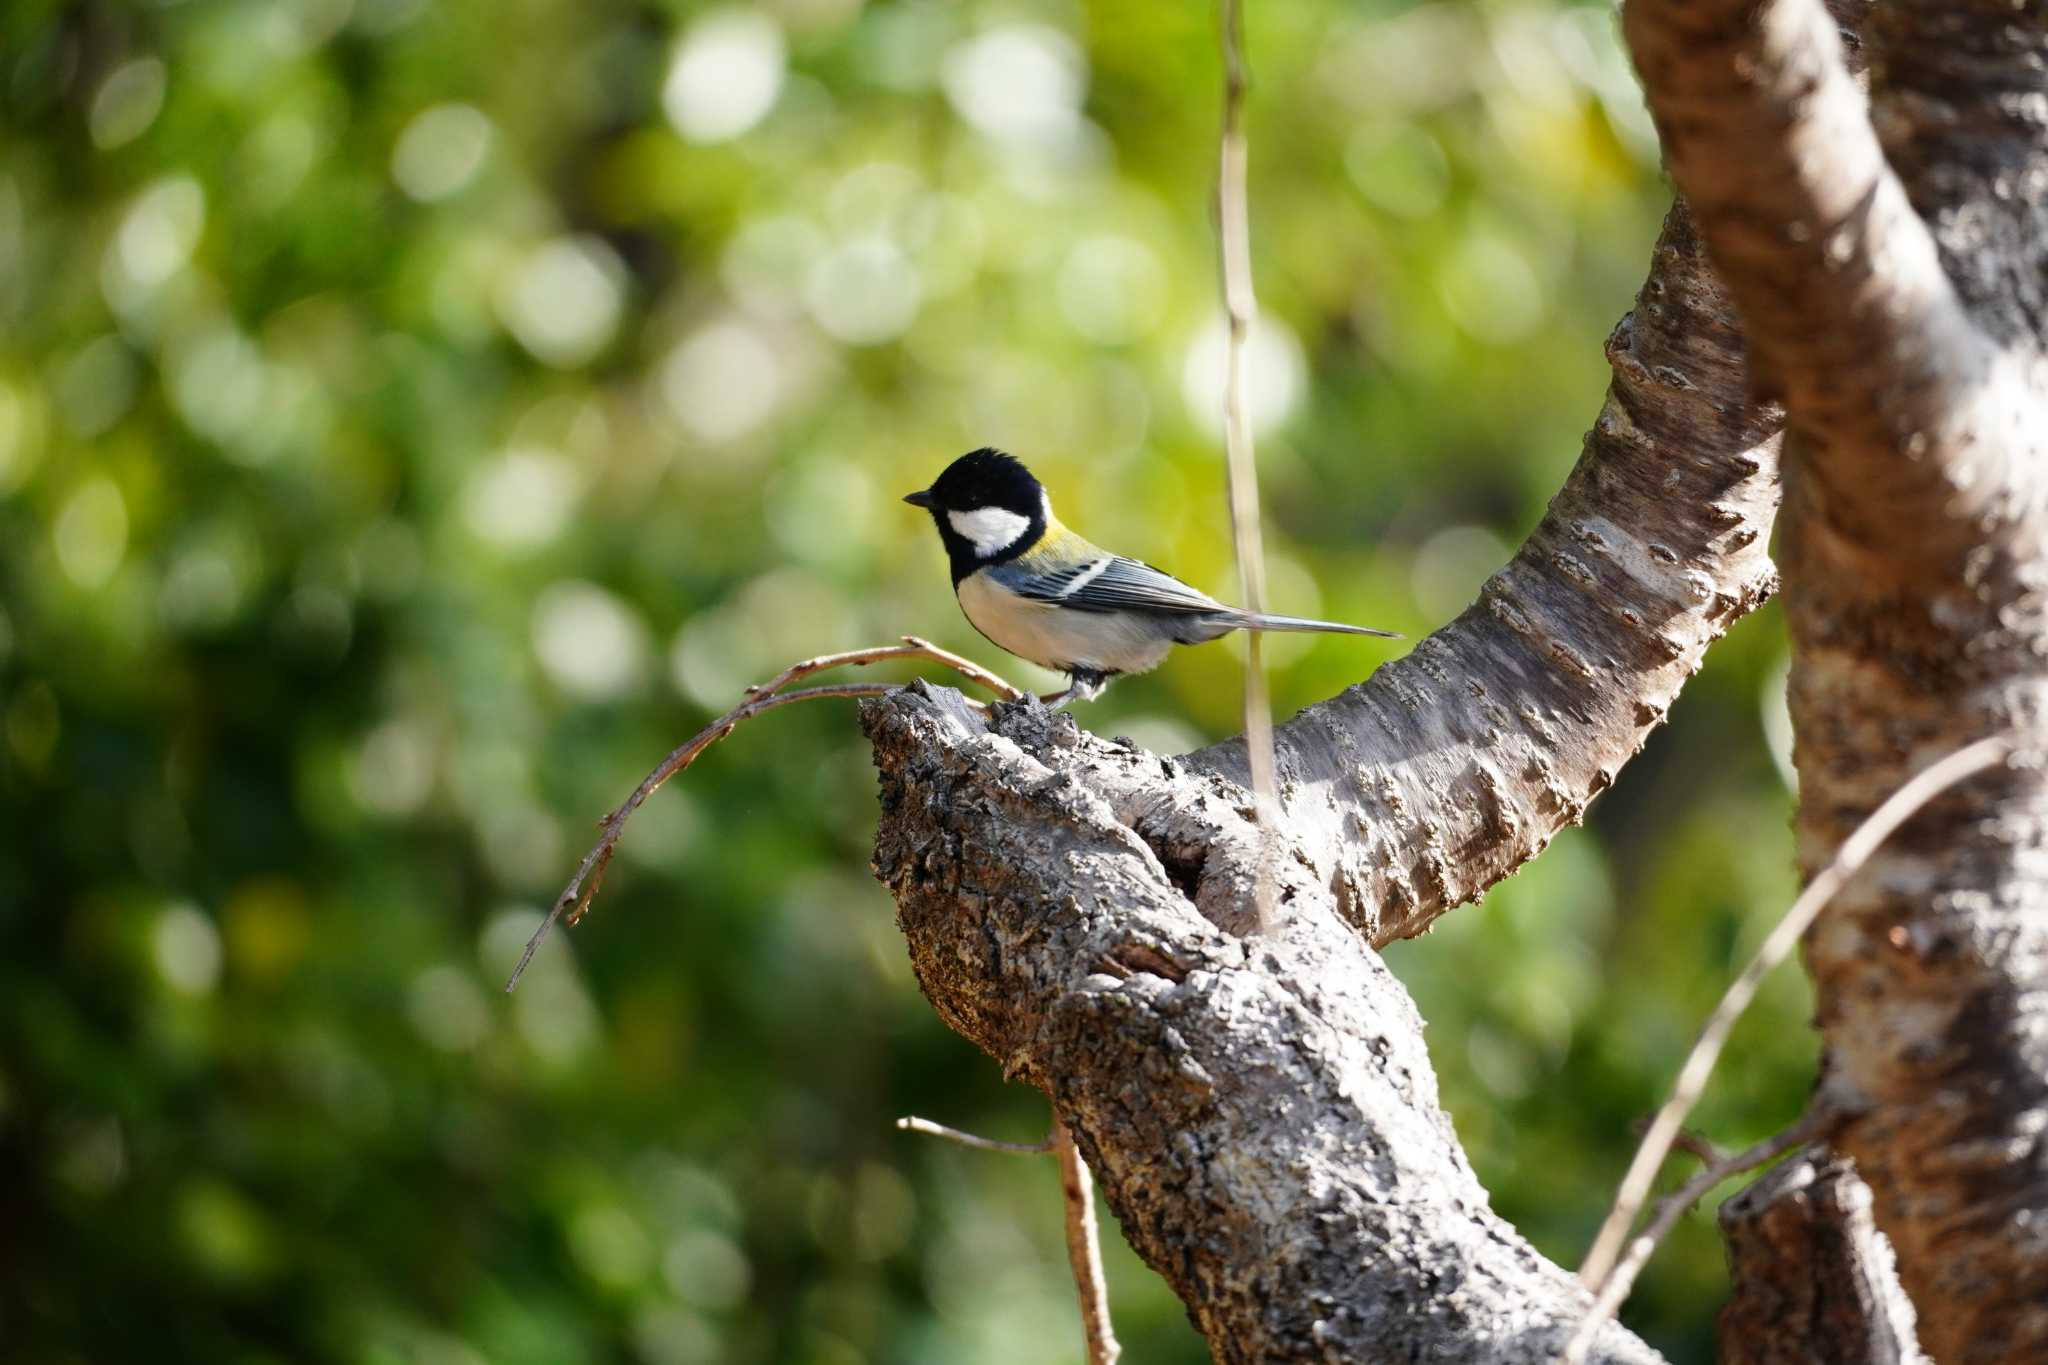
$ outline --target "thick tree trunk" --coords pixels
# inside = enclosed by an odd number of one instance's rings
[[[1817,0],[1701,4],[1632,0],[1625,21],[1677,179],[1742,311],[1760,371],[1785,401],[1790,425],[1781,560],[1794,653],[1791,694],[1800,778],[1799,857],[1810,874],[1886,794],[1934,758],[1988,734],[2013,730],[2031,747],[2048,735],[2048,468],[2041,339],[2048,322],[2048,39],[2039,10],[1986,3],[1896,4],[1873,11],[1870,35],[1872,125]],[[2048,787],[2035,760],[1965,784],[1914,819],[1817,924],[1807,944],[1827,1049],[1822,1099],[1851,1118],[1838,1139],[1874,1192],[1876,1221],[1892,1239],[1928,1352],[1941,1362],[2048,1360]]]

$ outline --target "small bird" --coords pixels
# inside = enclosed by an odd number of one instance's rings
[[[1006,651],[1069,676],[1070,686],[1047,701],[1093,700],[1117,676],[1156,668],[1175,644],[1207,643],[1237,629],[1338,633],[1400,638],[1395,632],[1288,616],[1254,614],[1231,607],[1142,562],[1105,551],[1062,525],[1054,516],[1045,489],[1020,460],[996,449],[981,448],[957,458],[928,489],[906,495],[903,501],[930,511],[948,554],[956,596],[968,621],[986,638]]]

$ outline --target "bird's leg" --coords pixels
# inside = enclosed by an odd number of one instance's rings
[[[1081,690],[1078,683],[1070,679],[1070,683],[1067,687],[1056,692],[1041,694],[1038,700],[1050,709],[1061,709],[1070,702],[1081,698],[1079,694]]]
[[[1112,675],[1088,671],[1074,671],[1069,673],[1069,686],[1061,691],[1044,695],[1039,699],[1049,708],[1058,709],[1074,701],[1093,701],[1104,692]]]

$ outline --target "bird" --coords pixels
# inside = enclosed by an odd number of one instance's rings
[[[902,501],[929,511],[948,554],[955,595],[969,623],[995,646],[1068,677],[1068,689],[1043,699],[1050,705],[1095,700],[1113,678],[1155,669],[1176,644],[1202,644],[1237,630],[1339,633],[1400,639],[1396,632],[1291,616],[1254,613],[1231,607],[1146,563],[1102,549],[1059,523],[1043,485],[1017,457],[986,446],[956,458],[928,488],[905,495]]]

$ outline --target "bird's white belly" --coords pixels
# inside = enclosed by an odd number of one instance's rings
[[[999,647],[1039,665],[1060,671],[1080,670],[1109,673],[1140,673],[1156,667],[1170,650],[1173,642],[1141,617],[1125,612],[1084,612],[1024,599],[991,584],[977,573],[962,580],[955,589],[964,614],[974,627]]]

